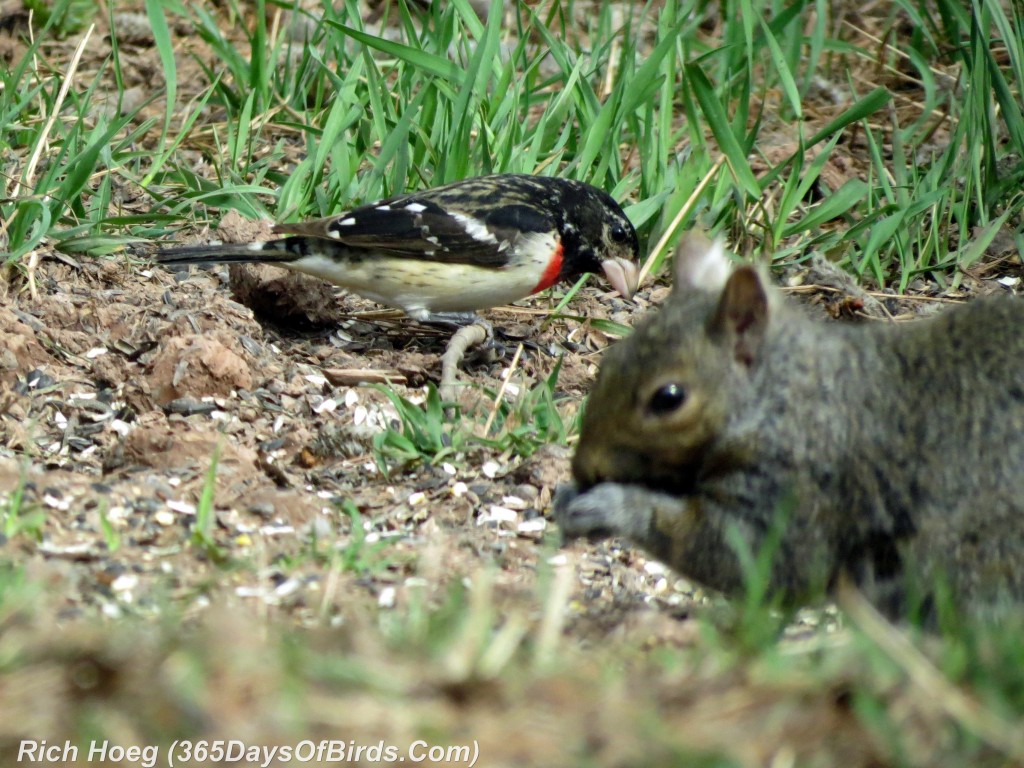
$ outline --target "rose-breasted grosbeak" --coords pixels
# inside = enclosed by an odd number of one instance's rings
[[[637,288],[639,248],[636,232],[618,204],[604,191],[578,181],[518,174],[500,174],[464,180],[432,189],[397,196],[324,219],[304,223],[276,225],[275,231],[289,236],[247,244],[192,246],[161,250],[154,259],[164,265],[265,262],[319,277],[381,304],[400,308],[410,317],[423,321],[507,304],[584,273],[602,271],[614,289],[628,299]]]

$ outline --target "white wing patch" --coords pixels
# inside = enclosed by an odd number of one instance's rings
[[[405,210],[414,213],[421,213],[426,210],[426,206],[416,202],[412,202],[405,206]]]
[[[450,214],[456,221],[460,223],[468,234],[475,239],[481,242],[491,244],[496,244],[497,240],[492,232],[480,221],[476,218],[455,212],[450,212]]]
[[[338,222],[338,226],[352,226],[356,224],[356,219],[350,216],[345,218]]]

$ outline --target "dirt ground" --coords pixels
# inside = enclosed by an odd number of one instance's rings
[[[307,548],[309,539],[347,536],[348,517],[337,512],[343,499],[355,502],[368,532],[389,542],[389,558],[406,549],[415,560],[426,541],[443,551],[445,579],[459,579],[485,552],[494,554],[510,575],[534,559],[552,486],[567,475],[566,450],[524,461],[478,449],[446,466],[382,474],[373,459],[371,439],[387,422],[397,425],[395,409],[381,393],[361,384],[388,382],[396,391],[421,400],[426,382],[437,382],[447,334],[422,327],[318,281],[272,269],[173,273],[148,265],[146,246],[106,258],[74,257],[44,249],[31,282],[14,269],[0,285],[0,488],[21,491],[23,508],[46,510],[39,543],[13,536],[10,544],[37,558],[68,564],[65,616],[97,608],[108,615],[137,613],[167,597],[228,590],[260,600],[276,589],[274,562]],[[520,341],[524,347],[505,392],[549,375],[565,350],[559,385],[569,417],[596,369],[597,353],[607,342],[605,335],[570,320],[541,325],[555,298],[543,296],[525,307],[490,312],[506,354],[496,361],[471,363],[462,378],[476,394],[467,395],[467,412],[487,414]],[[219,454],[212,539],[226,556],[265,562],[266,568],[225,584],[220,570],[185,542],[215,452]],[[126,3],[117,15],[124,83],[129,91],[159,85],[159,59],[138,4]],[[626,323],[649,302],[650,289],[634,305],[595,286],[574,302],[571,312]],[[13,3],[0,7],[0,55],[9,65],[23,55],[24,13]],[[265,231],[266,222],[246,222],[232,212],[220,225],[219,238],[242,241]],[[87,49],[78,77],[112,77],[104,63],[110,49],[107,41]],[[203,84],[197,63],[183,52],[178,61],[182,102]],[[139,189],[119,189],[119,209],[125,213],[151,210],[154,202]],[[305,577],[289,568],[286,606],[303,615]],[[372,598],[413,571],[413,565],[359,587]],[[75,39],[48,44],[46,53],[58,61],[73,49]],[[318,596],[316,610],[302,618],[322,618],[333,610]],[[210,238],[202,229],[178,233],[181,240]],[[140,118],[163,113],[160,100],[146,106]],[[111,536],[118,539],[117,553],[110,553]]]
[[[495,554],[510,574],[533,567],[543,525],[520,526],[546,510],[554,484],[567,477],[567,450],[554,447],[528,460],[514,460],[479,449],[442,467],[418,467],[384,476],[374,462],[371,439],[386,421],[397,424],[397,411],[379,391],[347,383],[357,379],[388,380],[396,390],[415,399],[427,381],[437,381],[446,335],[401,319],[366,322],[358,313],[381,314],[356,297],[339,296],[331,326],[303,332],[260,323],[249,309],[233,300],[222,270],[181,276],[114,258],[67,264],[57,260],[43,262],[38,299],[11,291],[0,308],[0,342],[3,348],[4,488],[24,487],[23,505],[47,509],[40,554],[74,564],[81,577],[67,597],[70,612],[90,603],[132,611],[153,601],[172,574],[176,589],[197,589],[213,576],[204,558],[184,544],[215,452],[219,450],[213,538],[228,556],[261,551],[268,563],[302,548],[311,535],[325,539],[345,533],[337,511],[345,499],[356,503],[367,529],[418,550],[424,539],[441,548],[448,578],[458,578],[482,551]],[[559,390],[578,403],[591,377],[595,360],[584,349],[604,344],[603,336],[560,321],[535,334],[540,318],[525,309],[489,313],[500,334],[527,341],[512,380],[526,385],[551,372],[566,345],[576,350],[563,361]],[[581,301],[589,317],[619,317],[635,311],[614,295],[588,288]],[[461,379],[497,392],[512,351],[501,361],[470,366]],[[104,516],[122,544],[115,557],[108,552]],[[493,505],[516,513],[477,521]],[[260,593],[269,572],[245,586]],[[364,585],[375,596],[385,584]],[[304,602],[293,591],[290,603]]]

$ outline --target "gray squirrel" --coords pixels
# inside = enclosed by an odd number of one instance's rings
[[[816,321],[774,289],[754,266],[732,267],[723,245],[691,232],[676,251],[674,289],[662,308],[642,319],[631,336],[607,350],[586,408],[579,445],[572,464],[574,484],[560,488],[555,500],[555,518],[566,537],[622,535],[698,583],[734,596],[744,589],[743,548],[755,556],[776,536],[768,587],[784,604],[801,605],[850,581],[889,618],[901,618],[909,605],[930,611],[937,583],[959,608],[986,607],[1024,599],[1024,302],[1008,296],[979,299],[924,320],[898,324],[848,324]]]

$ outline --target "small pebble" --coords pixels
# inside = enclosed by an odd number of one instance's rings
[[[546,530],[547,522],[544,518],[538,518],[521,522],[518,526],[518,532],[525,534],[535,534],[542,533]]]

